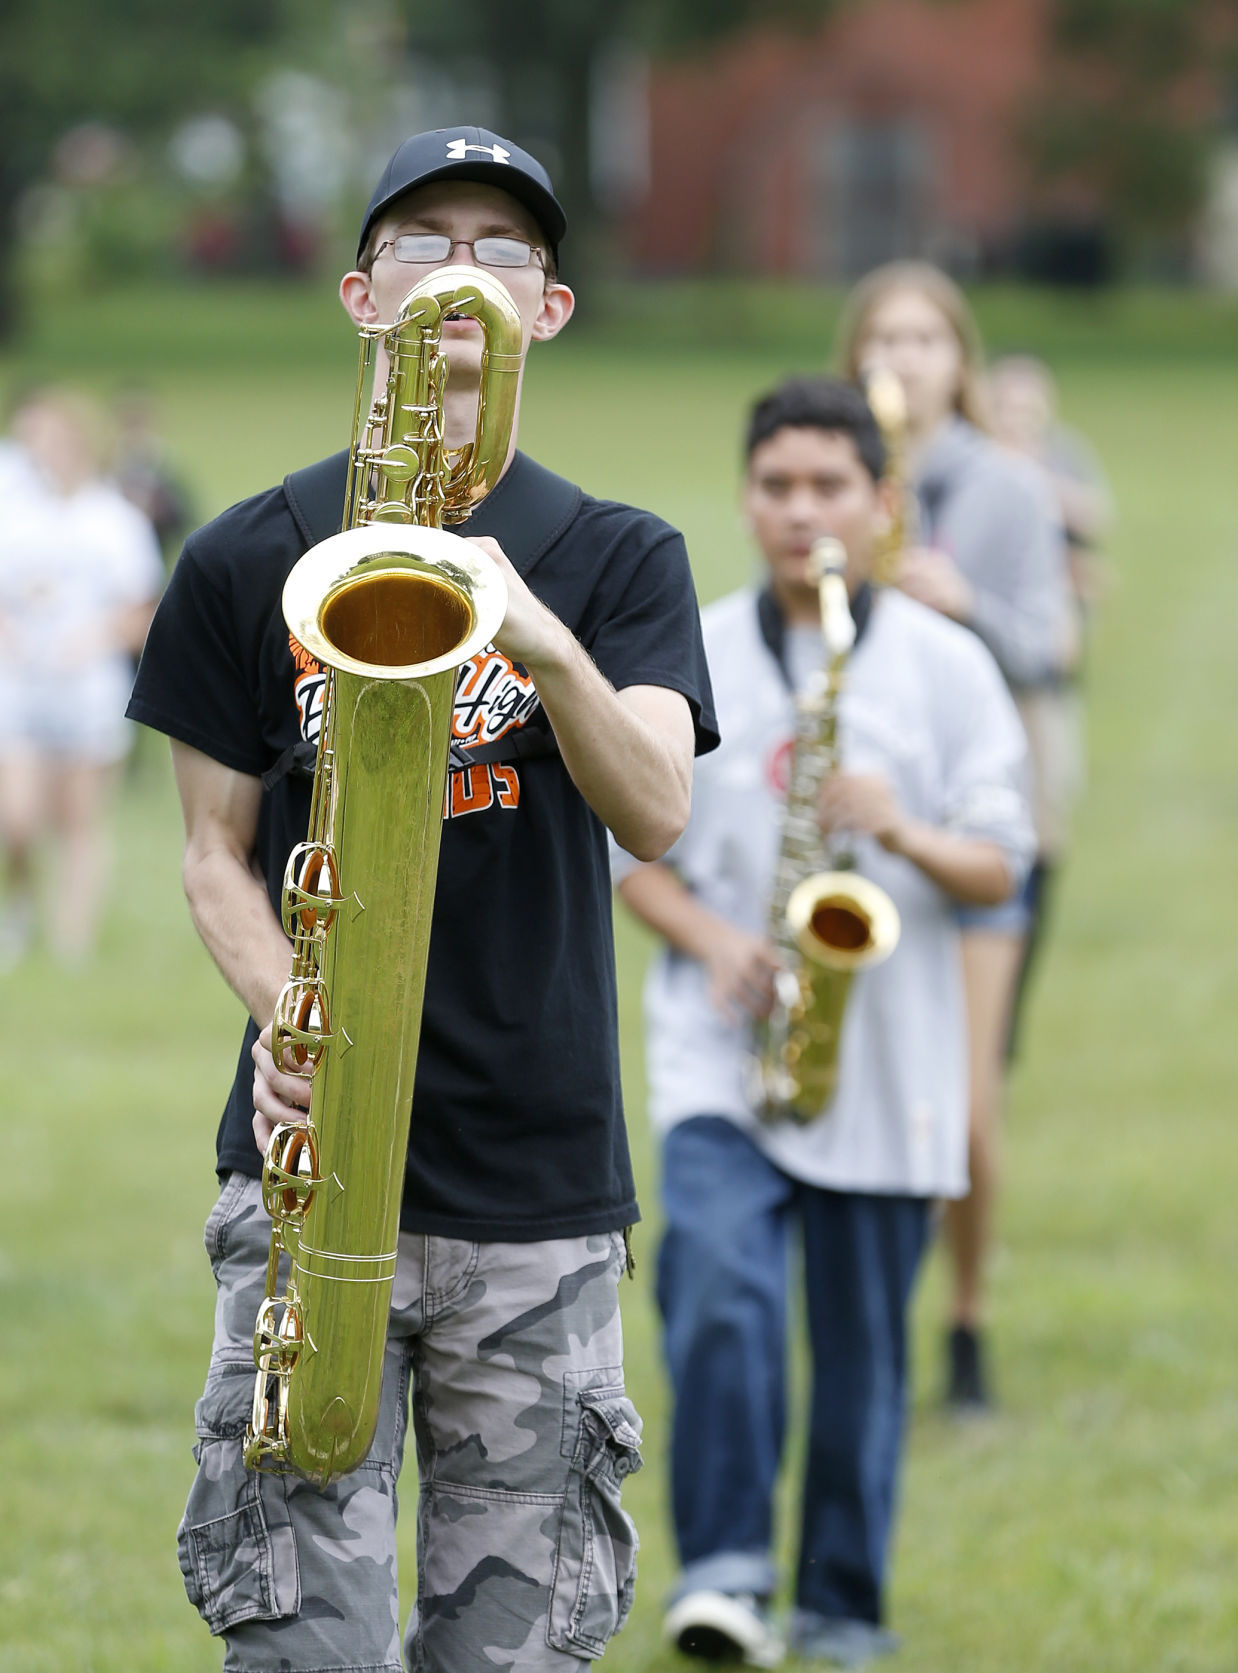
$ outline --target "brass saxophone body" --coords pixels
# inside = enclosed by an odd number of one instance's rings
[[[866,370],[863,376],[863,393],[880,431],[886,454],[884,478],[892,486],[894,502],[891,524],[874,555],[873,579],[876,585],[893,585],[897,583],[902,554],[907,547],[916,545],[920,537],[918,504],[915,492],[909,481],[908,460],[908,418],[906,398],[901,380],[890,368],[879,363]]]
[[[823,1114],[836,1089],[841,1030],[853,973],[883,961],[898,943],[899,912],[883,889],[852,870],[849,856],[829,853],[818,823],[817,806],[822,785],[840,769],[838,718],[846,666],[856,636],[844,578],[845,553],[839,541],[825,538],[814,545],[812,560],[819,590],[826,663],[821,678],[796,698],[796,723],[782,833],[770,906],[769,933],[782,958],[771,1014],[757,1025],[753,1057],[753,1102],[759,1116],[768,1123],[788,1119],[803,1125]]]
[[[277,1127],[266,1152],[262,1194],[273,1224],[264,1300],[255,1327],[256,1386],[244,1450],[246,1465],[327,1484],[362,1463],[376,1429],[419,1036],[457,670],[494,637],[506,611],[506,584],[490,559],[440,524],[463,518],[503,471],[515,416],[521,347],[520,317],[504,286],[482,269],[450,266],[428,275],[406,297],[391,327],[363,328],[344,531],[309,550],[288,575],[282,605],[291,633],[327,672],[308,838],[290,855],[283,891],[283,923],[293,942],[293,970],[275,1009],[272,1052],[282,1068],[312,1080],[308,1120]],[[443,396],[448,368],[440,347],[441,321],[449,313],[479,318],[487,340],[474,442],[450,453],[443,441]],[[382,348],[387,364],[385,388],[369,401],[369,374]]]

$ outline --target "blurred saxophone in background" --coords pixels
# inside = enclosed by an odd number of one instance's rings
[[[876,364],[864,372],[863,384],[865,397],[881,432],[886,455],[884,478],[894,488],[895,502],[891,525],[874,556],[873,581],[879,585],[894,585],[897,580],[901,554],[908,545],[916,545],[919,535],[918,503],[909,479],[907,457],[907,411],[905,394],[899,377],[887,367]]]
[[[505,288],[488,271],[455,265],[432,272],[407,295],[390,327],[363,327],[344,531],[309,550],[287,577],[282,604],[291,634],[327,671],[308,839],[289,856],[282,919],[293,942],[293,970],[276,1006],[272,1050],[279,1067],[312,1079],[308,1120],[277,1127],[266,1152],[262,1191],[273,1225],[264,1301],[255,1328],[256,1388],[245,1445],[245,1464],[326,1484],[363,1462],[376,1429],[418,1044],[457,670],[494,637],[506,611],[506,584],[492,560],[440,524],[463,519],[503,473],[516,411],[521,342],[520,316]],[[450,452],[444,443],[441,323],[448,314],[478,318],[486,337],[474,441]]]
[[[823,1114],[835,1091],[842,1024],[853,972],[883,961],[897,944],[900,927],[897,909],[884,890],[852,870],[850,856],[831,852],[818,823],[817,808],[822,785],[840,769],[839,711],[846,666],[856,636],[844,577],[845,551],[838,541],[828,537],[815,543],[810,559],[819,590],[826,663],[820,678],[796,698],[796,723],[781,841],[770,908],[769,933],[782,958],[771,1015],[757,1024],[753,1058],[754,1105],[764,1121],[792,1120],[804,1124]]]

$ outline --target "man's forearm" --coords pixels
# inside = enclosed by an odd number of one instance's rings
[[[907,820],[899,829],[896,842],[885,844],[890,852],[897,853],[912,863],[948,894],[966,905],[997,905],[1009,897],[1013,877],[1004,852],[997,843],[944,830],[916,820]]]
[[[642,866],[619,881],[617,892],[626,906],[677,951],[702,962],[721,920],[703,906],[668,865],[653,863]]]
[[[683,762],[672,741],[617,694],[565,626],[556,638],[555,654],[530,668],[541,701],[554,730],[564,763],[578,790],[625,850],[645,861],[656,860],[674,843],[686,823],[690,806],[691,765],[690,718],[685,700],[669,693],[682,708],[686,744]]]
[[[236,993],[260,1028],[271,1020],[277,998],[291,967],[291,945],[272,909],[264,885],[234,856],[218,849],[199,857],[187,856],[184,867],[184,885],[195,927],[230,988]]]

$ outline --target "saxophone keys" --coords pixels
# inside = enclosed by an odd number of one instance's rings
[[[325,984],[318,978],[293,977],[284,987],[277,1002],[272,1025],[272,1055],[277,1066],[282,1072],[310,1077],[334,1037],[330,1029],[328,995]]]
[[[286,1221],[302,1217],[316,1189],[324,1183],[318,1175],[317,1145],[314,1130],[307,1123],[285,1122],[273,1129],[265,1154],[262,1178],[264,1206],[278,1229]]]
[[[316,842],[299,843],[292,851],[287,863],[283,888],[281,915],[285,932],[291,936],[300,928],[308,935],[320,930],[324,935],[331,929],[337,911],[347,902],[341,896],[335,851],[329,844]]]
[[[299,1307],[295,1301],[268,1296],[260,1307],[255,1326],[254,1351],[256,1367],[267,1377],[285,1378],[296,1363],[300,1353],[303,1340],[303,1323]],[[255,1421],[255,1429],[265,1427]]]
[[[419,476],[423,468],[422,461],[416,449],[404,442],[396,442],[379,456],[380,468],[393,483],[405,483]]]
[[[372,523],[381,523],[406,524],[409,519],[409,508],[403,499],[390,499],[379,502],[372,502],[369,516]]]

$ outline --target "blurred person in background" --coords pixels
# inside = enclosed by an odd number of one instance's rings
[[[111,406],[117,434],[112,475],[123,493],[151,522],[163,553],[165,568],[169,569],[194,519],[191,499],[161,440],[158,404],[152,390],[136,383],[119,390]]]
[[[54,955],[66,964],[82,964],[93,950],[107,864],[107,810],[118,767],[130,747],[133,729],[124,717],[133,659],[141,647],[162,583],[162,564],[152,527],[105,475],[105,425],[96,404],[71,390],[32,390],[19,401],[0,468],[0,827],[6,887],[0,930],[0,959],[11,967],[35,938],[37,851],[47,844],[47,935]]]
[[[25,486],[35,474],[35,468],[26,441],[27,417],[36,404],[38,392],[37,386],[27,386],[9,394],[5,407],[4,430],[0,437],[0,506],[10,492],[23,493]]]
[[[1001,444],[1034,460],[1047,474],[1054,493],[1067,546],[1072,588],[1083,623],[1112,590],[1113,576],[1103,550],[1114,519],[1113,499],[1103,468],[1087,438],[1059,421],[1057,380],[1043,360],[1028,354],[1009,354],[993,360],[985,380],[986,402],[993,437]]]
[[[772,1502],[783,1447],[790,1235],[800,1232],[813,1372],[791,1646],[809,1660],[853,1667],[898,1646],[884,1623],[885,1583],[905,1422],[908,1364],[907,1311],[936,1199],[967,1191],[967,1038],[955,905],[1005,900],[1032,860],[1033,837],[1020,783],[1026,741],[995,661],[977,638],[901,593],[869,584],[875,554],[892,521],[881,434],[859,390],[838,380],[792,380],[756,404],[748,428],[744,505],[764,569],[761,582],[710,605],[702,615],[723,741],[696,769],[689,827],[663,861],[642,865],[611,851],[620,898],[668,943],[645,988],[650,1114],[662,1137],[664,1232],[657,1279],[672,1389],[671,1482],[673,1519],[683,1572],[671,1596],[665,1634],[687,1654],[772,1667],[783,1653],[767,1607],[779,1581],[773,1555]],[[779,958],[769,932],[769,904],[782,835],[796,696],[825,666],[818,590],[808,568],[814,542],[826,533],[842,540],[856,637],[841,702],[842,770],[827,777],[817,811],[823,834],[847,832],[858,870],[889,893],[903,921],[900,940],[885,962],[856,974],[846,1000],[836,1096],[808,1125],[757,1119],[750,1074],[753,1017],[769,1013]]]
[[[1025,697],[1020,706],[1037,769],[1038,794],[1035,809],[1041,856],[1037,903],[1019,973],[1010,1046],[1012,1055],[1016,1046],[1015,1031],[1034,957],[1044,933],[1051,901],[1052,859],[1064,853],[1068,843],[1067,819],[1072,803],[1083,790],[1085,777],[1084,731],[1079,679],[1084,637],[1095,611],[1113,589],[1113,574],[1103,548],[1113,521],[1113,500],[1103,468],[1086,438],[1059,422],[1057,381],[1044,361],[1027,354],[1010,354],[994,360],[986,377],[986,400],[992,435],[1004,446],[1031,459],[1045,472],[1055,499],[1066,544],[1080,651],[1074,666],[1063,668],[1061,677]]]
[[[1041,694],[1058,688],[1077,655],[1077,632],[1059,516],[1043,472],[996,443],[988,433],[982,397],[983,357],[978,330],[963,293],[943,272],[924,262],[896,262],[877,269],[856,285],[844,309],[836,352],[847,375],[857,380],[879,363],[899,376],[907,407],[907,460],[918,512],[893,578],[901,591],[971,629],[992,652],[1022,712],[1036,710]],[[1074,785],[1057,758],[1031,759],[1031,791],[1038,818],[1039,853],[1020,895],[997,906],[959,908],[969,1023],[971,1100],[970,1193],[945,1209],[952,1279],[946,1382],[946,1404],[961,1413],[983,1410],[992,1399],[984,1340],[985,1283],[998,1181],[998,1132],[1019,972],[1047,873],[1060,857],[1067,801]]]

